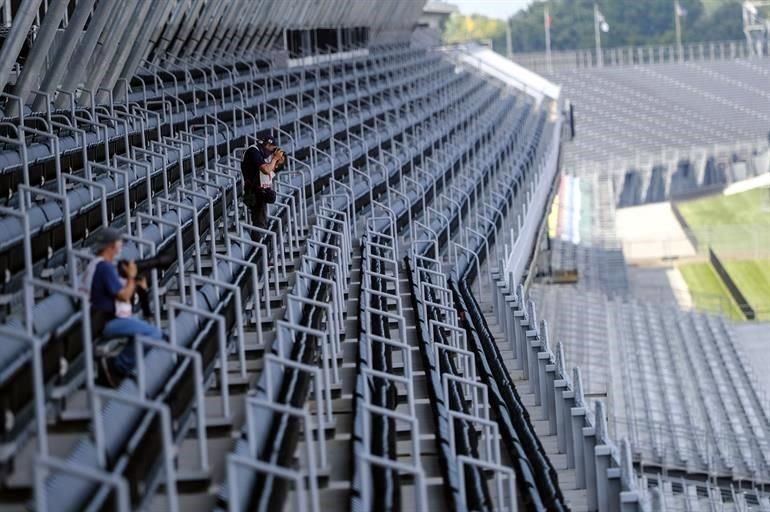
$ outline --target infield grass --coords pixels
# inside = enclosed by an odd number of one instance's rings
[[[728,196],[721,195],[681,202],[676,205],[698,241],[699,252],[705,255],[709,246],[713,248],[741,292],[757,314],[758,319],[770,320],[770,192],[766,187]],[[708,262],[681,265],[680,270],[687,283],[697,307],[701,309],[714,310],[722,303],[731,305],[728,316],[734,317],[733,308],[738,311],[736,304],[712,267]],[[700,293],[725,297],[729,302],[713,299],[697,298]],[[710,309],[708,301],[713,302]]]
[[[734,260],[727,260],[724,264],[728,272],[750,305],[755,311],[758,320],[770,320],[770,260],[746,260],[742,261]]]
[[[706,262],[680,264],[678,268],[688,287],[697,310],[722,314],[734,320],[744,319],[740,309],[722,282],[710,263]]]

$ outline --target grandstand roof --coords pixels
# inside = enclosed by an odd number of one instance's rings
[[[555,83],[519,65],[488,48],[471,43],[464,45],[459,45],[453,49],[460,61],[476,68],[480,71],[496,78],[509,86],[533,97],[539,104],[545,97],[554,100],[558,100],[560,95],[561,87]]]

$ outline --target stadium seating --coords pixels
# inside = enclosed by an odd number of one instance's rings
[[[753,177],[769,171],[767,160],[766,128],[770,113],[767,108],[767,94],[760,85],[770,70],[770,59],[737,59],[716,61],[609,67],[559,72],[552,78],[563,85],[565,95],[576,107],[576,136],[572,144],[566,147],[564,157],[565,170],[580,177],[600,172],[611,176],[617,196],[617,207],[625,207],[686,197],[717,190],[733,182]]]
[[[57,326],[56,340],[67,337],[71,339],[72,350],[76,351],[80,348],[77,342],[78,335],[77,330],[77,323],[78,317],[73,315],[75,305],[69,304],[67,299],[55,293],[36,304],[36,311],[46,311],[45,315],[36,314],[30,310],[31,316],[36,319],[35,332],[40,337],[52,332],[51,327]],[[186,244],[190,242],[192,237],[192,216],[190,207],[183,209],[180,214],[184,223],[181,227],[184,231],[181,237],[182,241],[178,240],[175,248],[173,244],[175,234],[173,230],[165,229],[169,222],[173,225],[178,224],[177,209],[172,209],[165,213],[164,224],[160,225],[153,225],[153,219],[139,217],[145,214],[135,214],[136,208],[131,209],[134,217],[139,218],[142,225],[132,223],[130,218],[124,219],[127,227],[131,226],[136,234],[141,234],[142,240],[154,242],[154,249],[170,249],[172,254],[176,248],[177,256],[181,261],[182,255],[179,246],[179,242]],[[186,184],[180,180],[179,186],[181,191],[177,197],[192,205],[197,209],[200,222],[198,236],[198,241],[202,232],[208,226],[207,222],[226,207],[219,190],[208,184],[194,181],[194,169]],[[205,162],[204,170],[201,174],[201,179],[211,179],[210,183],[215,186],[224,188],[224,194],[230,193],[229,197],[234,207],[233,212],[228,214],[233,217],[237,227],[238,216],[232,216],[237,210],[233,185],[240,179],[237,171],[232,178],[225,175],[234,169],[231,162],[225,161],[221,162]],[[305,175],[304,169],[309,168],[307,163],[301,160],[296,160],[292,170],[291,181],[287,182],[286,187],[297,187],[314,180],[317,172],[320,176],[329,174],[331,170],[328,164],[314,167],[311,175]],[[3,344],[5,367],[18,366],[12,362],[14,358],[23,357],[25,343],[11,342]],[[145,254],[137,244],[128,243],[124,249],[125,256],[129,258]],[[146,214],[150,215],[155,211],[162,211],[163,205],[153,205],[150,200],[142,204],[147,210]],[[165,194],[167,183],[165,179],[155,184],[164,192],[164,197],[173,198],[173,193]],[[351,146],[355,148],[355,154],[365,154],[365,147],[350,140]],[[119,203],[122,196],[129,192],[124,183],[117,180],[118,184],[123,184],[122,193],[119,189],[116,194]],[[80,216],[67,215],[64,222],[66,230],[71,221],[78,221]],[[373,143],[377,140],[371,132],[364,140],[369,143]],[[65,352],[65,365],[76,355]],[[209,168],[215,168],[226,171],[225,173],[207,172]],[[44,246],[47,253],[53,249],[50,240]],[[192,188],[189,193],[181,189],[184,184]],[[25,402],[24,397],[20,397],[17,403],[22,406]],[[173,163],[173,156],[164,162],[155,161],[158,164],[169,162]],[[6,220],[15,221],[20,224],[17,218],[7,216]],[[308,136],[305,143],[309,147],[313,141]],[[275,210],[283,211],[282,215],[288,211],[285,207],[279,210],[276,206]],[[208,216],[204,215],[203,211],[208,205]],[[316,160],[312,153],[307,161]],[[14,250],[9,249],[9,253],[19,253],[18,249]],[[200,255],[201,247],[195,247],[196,252]],[[266,121],[262,127],[270,126],[270,121]],[[34,231],[30,228],[30,239],[34,236]],[[302,176],[294,174],[297,170],[301,170]],[[113,224],[121,225],[119,217]],[[14,325],[15,321],[11,318],[8,325]],[[7,380],[9,388],[13,388],[12,382]],[[343,161],[344,156],[340,154],[338,161]],[[257,127],[251,127],[251,133],[255,132]],[[53,240],[61,242],[61,236]],[[163,171],[155,171],[156,176]],[[345,149],[340,149],[339,153],[343,153]],[[51,307],[57,303],[60,307]],[[142,245],[150,245],[143,241]],[[284,219],[284,228],[287,223]],[[349,125],[344,128],[349,130]],[[206,133],[201,129],[201,134]],[[13,233],[9,230],[6,234]],[[103,181],[109,181],[108,177]],[[206,185],[200,188],[200,184]],[[102,219],[103,223],[108,219]],[[178,265],[183,269],[184,265]],[[91,208],[98,208],[98,205]]]
[[[757,483],[768,468],[766,440],[767,415],[721,320],[698,315],[674,316],[668,310],[622,299],[629,286],[623,254],[613,242],[615,199],[611,181],[572,173],[557,181],[561,148],[560,100],[544,90],[521,90],[502,69],[493,74],[451,49],[421,49],[389,32],[393,25],[360,29],[370,46],[343,48],[341,28],[328,55],[304,54],[331,36],[296,13],[298,29],[285,30],[284,51],[218,53],[203,57],[174,38],[158,43],[175,56],[144,61],[132,77],[109,89],[39,94],[15,115],[12,100],[3,105],[0,157],[0,267],[4,274],[0,312],[0,508],[68,511],[105,509],[128,510],[603,510],[646,511],[656,498],[696,503],[695,493],[736,504],[766,504],[757,488],[716,486],[685,480],[689,472]],[[167,334],[168,342],[132,339],[139,355],[136,373],[111,390],[96,385],[98,362],[110,340],[95,338],[80,275],[93,239],[107,225],[128,233],[122,258],[160,257],[150,276],[154,320]],[[278,178],[267,229],[252,226],[242,198],[244,184],[239,165],[245,148],[269,129],[290,157]],[[569,196],[558,216],[551,266],[580,269],[581,285],[563,292],[533,282],[546,209],[556,185]],[[650,189],[638,175],[623,194],[642,202],[689,190],[707,179],[686,163],[670,176],[659,170]],[[203,17],[225,13],[227,31],[252,30],[248,23],[227,27],[238,15],[227,3],[194,2]],[[206,23],[183,23],[179,29],[194,47],[220,34]],[[184,8],[167,20],[173,31],[188,13]],[[675,376],[687,372],[694,377],[688,386],[676,386]],[[737,85],[752,95],[761,86],[754,82]],[[275,43],[272,27],[258,38]],[[625,392],[610,393],[620,381]]]
[[[554,75],[553,80],[563,84],[565,95],[575,104],[578,123],[578,135],[566,158],[590,161],[600,161],[607,157],[630,156],[647,150],[658,151],[664,148],[708,147],[717,144],[731,144],[738,141],[758,141],[766,138],[769,113],[766,106],[766,91],[756,85],[770,71],[770,59],[747,60],[740,59],[697,63],[678,63],[568,71]]]
[[[531,296],[549,325],[555,338],[563,342],[570,360],[579,362],[584,374],[584,388],[599,396],[608,396],[613,404],[610,422],[620,438],[629,438],[644,463],[692,473],[722,474],[730,478],[760,480],[767,474],[768,447],[765,434],[768,423],[766,404],[758,393],[758,386],[736,348],[734,339],[722,318],[690,312],[681,312],[673,305],[640,302],[634,298],[634,288],[629,288],[611,298],[603,283],[589,280],[574,286],[535,285],[531,290]],[[692,375],[693,379],[682,379],[682,375]]]
[[[744,160],[729,155],[726,162],[714,155],[695,167],[682,160],[673,173],[662,166],[628,168],[622,173],[612,173],[610,167],[578,167],[561,178],[559,196],[552,210],[548,261],[553,271],[577,270],[578,284],[548,284],[548,279],[529,287],[529,295],[547,326],[549,338],[559,342],[565,359],[581,367],[581,384],[590,408],[606,402],[608,425],[616,439],[629,439],[633,459],[645,468],[638,485],[651,490],[646,494],[653,509],[684,507],[691,510],[737,510],[754,507],[761,510],[768,504],[759,484],[768,478],[767,403],[724,318],[680,310],[675,302],[667,302],[640,289],[645,278],[629,280],[626,261],[615,237],[615,208],[687,196],[744,177],[763,165],[763,156],[747,154]],[[696,484],[703,474],[720,480],[709,486]]]
[[[286,502],[311,511],[345,498],[368,507],[375,499],[422,504],[451,503],[511,510],[519,498],[541,510],[565,506],[554,471],[510,390],[497,397],[496,410],[518,420],[504,431],[478,391],[504,382],[498,369],[470,392],[477,368],[452,302],[459,292],[440,279],[443,260],[476,276],[509,212],[526,210],[531,191],[547,189],[541,178],[545,161],[555,162],[559,130],[529,98],[463,71],[433,53],[399,46],[370,51],[366,56],[278,71],[263,65],[213,64],[210,77],[174,69],[136,77],[125,111],[112,105],[127,121],[88,125],[88,113],[77,108],[60,114],[92,135],[78,150],[52,146],[24,166],[24,149],[38,143],[31,137],[21,146],[7,147],[23,164],[4,167],[8,197],[2,211],[8,228],[2,254],[7,277],[3,354],[3,484],[8,505],[34,497],[38,509],[76,510],[116,501],[116,508],[153,507],[175,510],[183,503],[242,509]],[[171,346],[136,340],[143,350],[136,379],[125,380],[115,392],[95,387],[92,339],[86,305],[77,284],[77,268],[86,260],[90,238],[108,223],[131,233],[123,254],[129,258],[166,254],[171,264],[152,273],[156,318],[170,335]],[[237,164],[243,147],[265,128],[276,130],[280,144],[293,155],[279,185],[279,201],[270,208],[270,230],[252,228],[240,203],[241,178]],[[426,446],[416,432],[435,432],[438,472],[424,463]],[[353,444],[353,464],[338,466],[346,441]],[[412,432],[410,458],[402,456],[403,430]],[[218,449],[229,430],[238,434],[235,443]],[[419,367],[428,378],[420,384],[411,373]],[[67,157],[67,179],[60,172],[63,155]],[[343,410],[355,403],[349,422]],[[300,469],[290,469],[296,453]]]

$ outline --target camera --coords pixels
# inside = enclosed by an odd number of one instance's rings
[[[277,155],[281,155],[280,159],[277,163],[275,170],[276,172],[283,168],[286,162],[286,155],[283,149],[279,147],[277,147],[273,153],[273,156]]]
[[[174,255],[169,254],[167,255],[160,255],[140,260],[135,260],[135,264],[137,268],[137,278],[146,277],[145,274],[153,269],[162,269],[171,265],[175,259]],[[120,277],[126,278],[127,276],[124,269],[128,262],[127,260],[120,260],[117,264]]]
[[[137,280],[144,278],[145,282],[148,282],[147,273],[154,269],[164,269],[171,265],[176,258],[173,254],[163,254],[152,257],[134,261],[137,268]],[[138,298],[143,315],[147,318],[152,317],[152,310],[150,304],[149,289],[142,286],[136,286],[135,293]],[[125,270],[128,260],[120,260],[117,266],[119,275],[124,278],[128,277]]]

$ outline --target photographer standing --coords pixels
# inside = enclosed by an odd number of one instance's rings
[[[273,179],[277,171],[281,169],[285,162],[285,154],[275,143],[274,139],[270,136],[266,136],[262,140],[258,140],[256,145],[249,147],[244,154],[241,167],[244,178],[244,204],[249,208],[252,224],[263,229],[267,229],[267,205],[275,202],[276,194],[273,188]]]
[[[100,233],[94,249],[97,257],[90,263],[84,278],[84,283],[90,291],[91,317],[94,336],[113,338],[141,336],[158,340],[164,339],[163,333],[156,327],[142,320],[133,317],[133,297],[138,288],[142,287],[146,289],[146,282],[137,279],[137,267],[134,261],[122,262],[121,272],[125,278],[121,278],[116,262],[123,246],[122,233],[112,228],[103,228]],[[128,343],[117,356],[101,360],[100,376],[108,386],[113,387],[118,385],[121,379],[131,374],[136,367],[136,355],[133,343]]]

